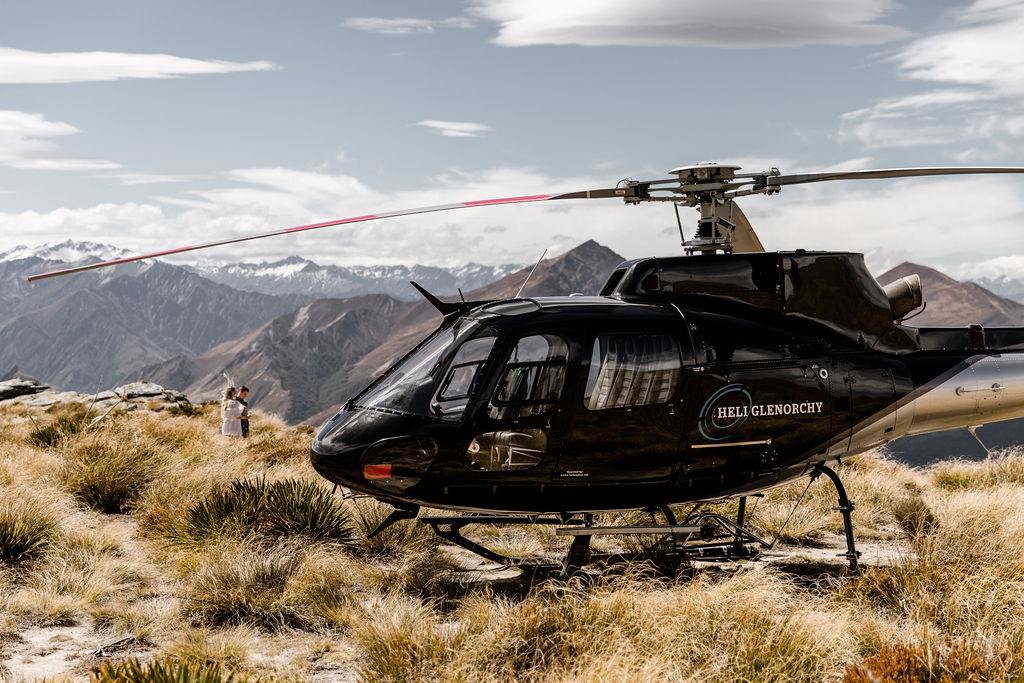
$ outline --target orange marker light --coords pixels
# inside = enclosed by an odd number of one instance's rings
[[[391,466],[389,463],[384,465],[365,465],[363,468],[363,475],[366,480],[386,479],[391,478]]]

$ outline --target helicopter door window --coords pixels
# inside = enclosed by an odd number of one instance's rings
[[[488,336],[469,340],[460,347],[431,404],[431,412],[447,421],[457,420],[462,417],[482,365],[489,355],[496,337]]]
[[[497,419],[517,418],[549,412],[560,398],[565,378],[565,371],[568,360],[568,344],[561,338],[554,335],[533,335],[519,340],[504,369],[492,400],[490,410],[490,417]]]
[[[603,335],[595,338],[584,400],[587,409],[598,410],[665,403],[673,396],[680,375],[681,359],[679,348],[675,340],[669,335]]]

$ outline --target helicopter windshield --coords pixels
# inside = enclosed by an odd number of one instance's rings
[[[381,409],[454,421],[461,419],[467,403],[480,375],[479,370],[488,357],[496,339],[495,332],[488,326],[479,322],[463,319],[448,328],[440,330],[405,360],[393,367],[379,383],[356,401],[360,407]]]

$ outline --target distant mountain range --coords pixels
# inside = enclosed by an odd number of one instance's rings
[[[490,266],[471,263],[455,268],[444,268],[418,265],[412,266],[325,266],[297,256],[293,256],[270,263],[242,263],[217,266],[203,265],[192,270],[210,280],[242,290],[273,294],[296,294],[313,298],[344,298],[366,294],[383,293],[401,300],[414,300],[420,297],[409,284],[409,280],[415,280],[430,291],[440,295],[456,294],[460,288],[465,292],[484,286],[524,267],[521,263]]]
[[[241,291],[211,282],[182,268],[159,262],[125,264],[106,270],[29,283],[26,278],[31,274],[115,256],[98,245],[66,243],[34,255],[9,252],[0,256],[0,369],[16,366],[25,373],[67,390],[91,392],[119,385],[119,378],[127,372],[181,354],[200,354],[214,346],[247,333],[272,318],[310,301],[299,295],[280,296]]]
[[[1024,304],[1024,277],[1020,278],[1013,278],[1007,275],[1003,275],[995,278],[985,278],[987,277],[975,278],[972,280],[984,288],[1000,296],[1017,301]]]

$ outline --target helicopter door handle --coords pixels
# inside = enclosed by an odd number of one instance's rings
[[[962,386],[956,388],[955,393],[958,395],[962,395],[968,393],[974,393],[991,391],[996,392],[1003,390],[1007,388],[997,383],[995,383],[990,387],[979,389],[968,389]]]

